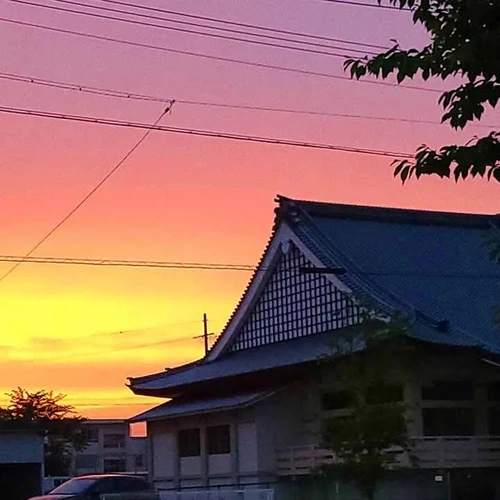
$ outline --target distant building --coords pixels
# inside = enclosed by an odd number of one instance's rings
[[[44,472],[44,455],[43,436],[38,431],[21,431],[1,430],[0,435],[0,497],[10,500],[22,500],[42,493],[42,487]]]
[[[135,437],[130,436],[128,421],[117,419],[92,419],[84,422],[84,428],[89,440],[89,444],[83,451],[75,453],[73,470],[75,475],[80,475],[94,473],[120,472],[137,473],[145,473],[147,469],[147,444],[145,438]]]
[[[492,226],[500,226],[500,217],[378,208],[299,201],[280,197],[273,233],[257,269],[227,325],[207,356],[193,363],[130,380],[130,388],[135,394],[172,399],[135,417],[132,421],[146,421],[150,446],[150,474],[157,487],[164,489],[191,489],[260,487],[274,489],[278,500],[292,498],[358,498],[345,483],[319,484],[310,476],[314,468],[331,459],[331,454],[319,446],[319,430],[323,417],[345,417],[350,414],[344,388],[322,372],[317,360],[330,353],[336,334],[360,322],[360,310],[353,297],[369,299],[387,313],[403,312],[412,324],[407,337],[415,346],[415,361],[408,365],[393,359],[393,397],[407,404],[413,451],[420,467],[393,474],[381,487],[384,499],[429,500],[472,498],[471,492],[500,490],[500,333],[493,319],[494,307],[500,305],[500,266],[491,261],[483,239]]]

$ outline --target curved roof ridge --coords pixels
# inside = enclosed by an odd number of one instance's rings
[[[410,222],[414,224],[435,224],[454,225],[478,227],[485,227],[495,221],[500,223],[500,214],[482,214],[458,212],[395,207],[388,207],[352,204],[335,203],[309,200],[295,199],[280,195],[276,199],[281,203],[295,203],[308,211],[320,216],[325,215],[350,218],[360,218],[374,220],[382,220],[386,222]]]

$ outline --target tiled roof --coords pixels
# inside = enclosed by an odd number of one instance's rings
[[[500,305],[500,266],[491,260],[484,243],[487,232],[500,221],[498,216],[447,213],[361,207],[284,200],[281,205],[295,212],[294,231],[326,266],[341,266],[347,271],[342,280],[355,291],[368,294],[396,310],[403,310],[413,315],[419,325],[423,321],[436,329],[422,328],[415,324],[414,335],[424,340],[454,345],[478,346],[487,350],[500,353],[500,330],[493,320],[493,307]],[[438,322],[449,322],[448,333],[443,336],[438,327]]]
[[[331,353],[333,348],[331,333],[324,333],[278,343],[270,344],[248,350],[239,351],[227,354],[222,357],[210,362],[201,362],[187,370],[173,370],[164,372],[153,378],[140,378],[132,379],[132,386],[136,392],[165,389],[182,386],[197,382],[205,382],[222,378],[262,371],[280,367],[284,367],[316,360]]]
[[[493,320],[493,307],[500,305],[500,266],[490,260],[488,250],[484,244],[484,237],[492,225],[499,225],[500,217],[496,216],[407,210],[334,204],[292,200],[280,196],[275,227],[285,222],[314,255],[327,267],[342,267],[346,272],[340,278],[355,294],[373,299],[389,310],[406,313],[413,321],[412,335],[419,340],[453,346],[477,347],[500,355],[500,332]],[[213,361],[205,360],[177,369],[131,380],[133,391],[157,390],[311,361],[331,351],[328,334],[317,334],[312,336],[233,353],[223,353]]]
[[[187,400],[177,399],[169,401],[133,417],[129,421],[130,423],[172,418],[187,415],[192,415],[210,412],[234,409],[249,406],[263,399],[272,395],[275,391],[262,391],[208,399]]]

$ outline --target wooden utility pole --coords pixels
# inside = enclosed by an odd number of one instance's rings
[[[208,337],[212,336],[215,334],[213,333],[209,333],[208,330],[208,320],[207,315],[205,312],[203,315],[203,334],[199,336],[193,337],[194,339],[203,338],[204,340],[204,347],[205,357],[208,353],[209,349],[208,341]]]
[[[203,315],[203,329],[204,327],[203,334],[204,339],[205,357],[208,353],[208,322],[207,315],[205,312]]]

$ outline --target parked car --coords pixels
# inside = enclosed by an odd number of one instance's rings
[[[70,479],[71,479],[71,476],[48,476],[50,477],[45,477],[43,480],[43,494],[46,494]]]
[[[31,498],[30,500],[105,500],[109,494],[110,500],[159,500],[159,497],[152,486],[143,478],[139,476],[116,474],[97,474],[72,478],[54,489],[47,494]]]

